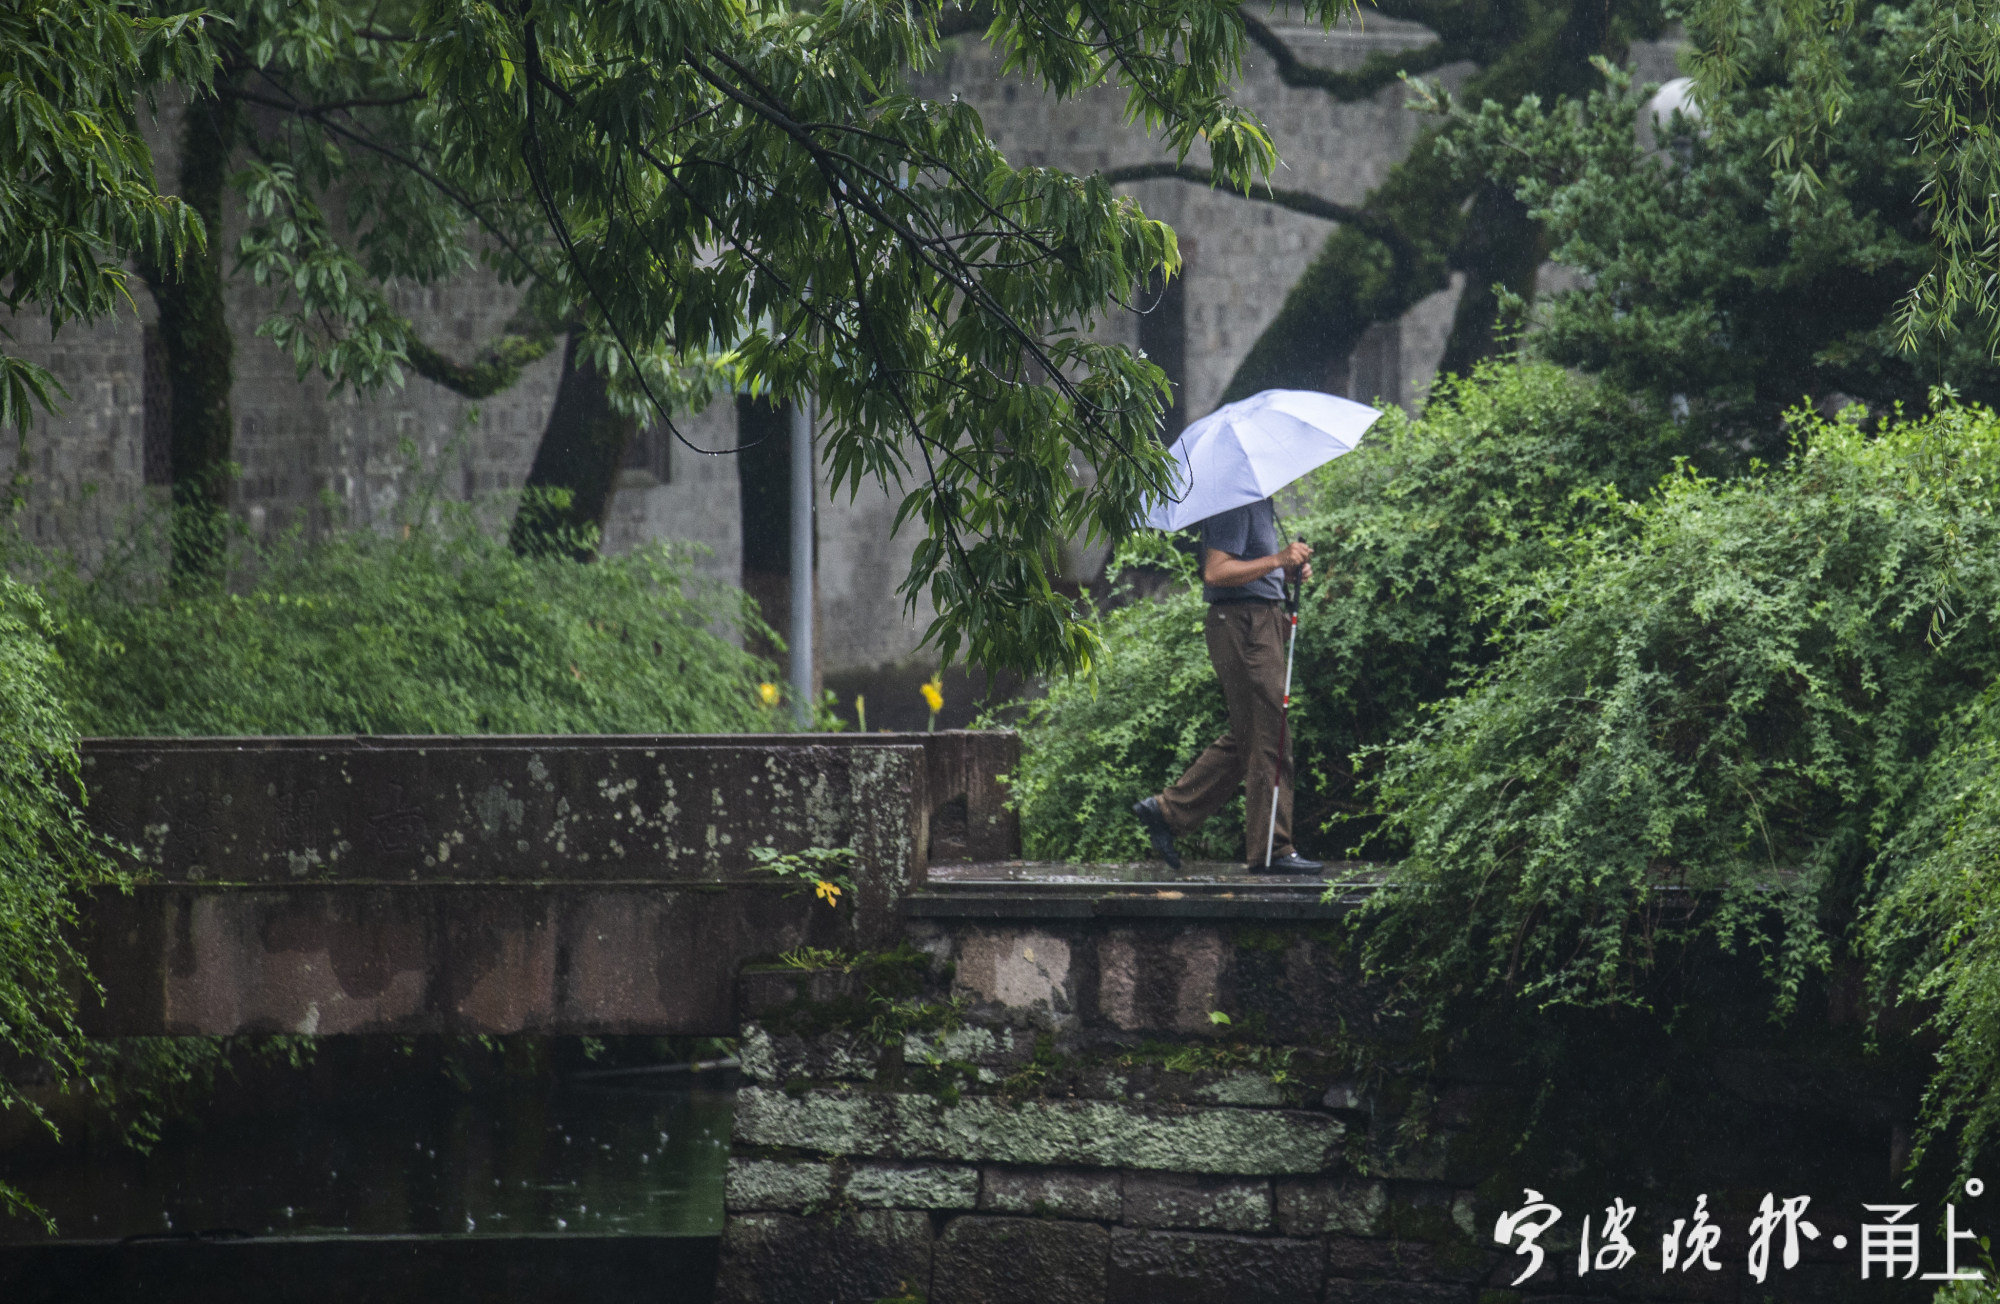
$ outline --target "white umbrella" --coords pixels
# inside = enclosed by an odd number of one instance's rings
[[[1381,413],[1363,404],[1315,391],[1273,389],[1223,407],[1188,426],[1171,449],[1176,476],[1167,497],[1153,505],[1142,523],[1151,528],[1178,530],[1228,510],[1263,500],[1321,465],[1353,449]]]
[[[1175,464],[1175,485],[1166,499],[1153,505],[1143,524],[1153,528],[1176,531],[1218,514],[1265,499],[1330,460],[1352,450],[1381,413],[1365,405],[1320,392],[1273,389],[1223,407],[1189,426],[1171,449]],[[1298,621],[1296,598],[1287,584],[1288,643],[1279,750],[1279,769],[1274,772],[1265,866],[1271,864],[1289,721],[1290,687]]]

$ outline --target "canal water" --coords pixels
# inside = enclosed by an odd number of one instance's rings
[[[424,1259],[423,1279],[461,1247],[488,1261],[525,1254],[574,1287],[588,1285],[563,1258],[603,1261],[608,1237],[662,1245],[685,1259],[685,1245],[718,1237],[736,1077],[730,1071],[686,1072],[658,1064],[591,1061],[569,1043],[523,1055],[476,1047],[471,1056],[372,1047],[328,1047],[305,1069],[264,1066],[240,1074],[166,1126],[148,1154],[106,1133],[0,1150],[0,1178],[22,1191],[56,1221],[55,1244],[30,1220],[0,1220],[0,1281],[23,1256],[62,1250],[64,1262],[129,1261],[135,1245],[150,1245],[155,1261],[176,1244],[254,1246],[314,1262],[336,1249],[350,1262],[370,1246],[390,1245],[381,1272]],[[498,1303],[518,1296],[501,1289],[465,1296]],[[29,1277],[50,1271],[42,1267],[16,1266]]]

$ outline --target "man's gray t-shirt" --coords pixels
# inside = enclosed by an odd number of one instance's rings
[[[1279,551],[1274,505],[1267,499],[1212,516],[1200,524],[1204,567],[1208,548],[1240,559],[1253,559],[1272,555]],[[1284,594],[1282,570],[1274,570],[1268,574],[1241,586],[1220,587],[1204,584],[1203,595],[1206,602],[1216,604],[1256,601],[1282,601]]]

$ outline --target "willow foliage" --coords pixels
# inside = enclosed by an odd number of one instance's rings
[[[83,822],[76,731],[54,691],[58,670],[48,615],[34,591],[0,574],[0,1049],[29,1062],[42,1062],[64,1073],[82,1069],[86,1048],[76,1023],[77,998],[88,982],[68,932],[77,921],[79,898],[88,888],[117,881]],[[14,1081],[0,1075],[0,1110],[24,1108],[39,1116],[39,1110]],[[24,1209],[18,1194],[0,1181],[0,1212]]]
[[[1566,562],[1510,596],[1505,655],[1388,752],[1378,794],[1388,825],[1410,845],[1391,891],[1376,898],[1366,951],[1374,969],[1437,1016],[1453,993],[1508,992],[1538,1005],[1643,1003],[1654,966],[1697,937],[1756,951],[1774,982],[1777,1010],[1788,1009],[1808,973],[1827,964],[1869,885],[1868,869],[1908,818],[1942,728],[2000,675],[1994,620],[2000,609],[2000,422],[1987,410],[1947,408],[1934,417],[1870,432],[1855,424],[1794,418],[1803,449],[1783,468],[1720,483],[1681,473],[1650,500],[1618,505],[1631,527],[1579,537]]]
[[[1950,1123],[1963,1123],[1958,1152],[1967,1166],[2000,1129],[2000,688],[1989,688],[1954,720],[1927,774],[1921,802],[1885,855],[1876,875],[1885,888],[1870,910],[1864,933],[1878,996],[1884,1007],[1901,1000],[1929,1013],[1929,1029],[1937,1034],[1936,1068],[1925,1098],[1923,1146],[1937,1140]]]
[[[1468,382],[1442,381],[1420,419],[1389,411],[1358,448],[1309,479],[1284,524],[1317,549],[1299,630],[1293,721],[1300,778],[1295,827],[1305,846],[1339,852],[1374,826],[1353,753],[1388,740],[1468,669],[1490,658],[1491,604],[1506,588],[1561,560],[1560,541],[1589,522],[1614,524],[1604,490],[1641,493],[1669,467],[1675,431],[1644,416],[1615,391],[1570,377],[1551,365],[1484,364]],[[1023,719],[1024,756],[1014,786],[1030,855],[1120,859],[1145,855],[1145,842],[1130,814],[1131,802],[1168,784],[1224,726],[1223,701],[1200,634],[1202,605],[1191,564],[1174,569],[1165,595],[1116,609],[1105,618],[1106,649],[1094,678],[1056,680]],[[1222,859],[1240,854],[1241,820],[1233,806],[1210,822],[1189,849]]]

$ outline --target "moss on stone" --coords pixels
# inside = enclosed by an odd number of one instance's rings
[[[790,972],[798,976],[792,1001],[759,1014],[760,1021],[774,1034],[811,1038],[839,1031],[859,1031],[882,1047],[899,1047],[907,1033],[946,1031],[960,1026],[963,1002],[933,995],[948,988],[949,976],[939,973],[935,958],[904,943],[888,950],[856,952],[816,951],[804,965],[782,959],[753,966],[759,972]],[[813,987],[832,988],[829,994],[814,997]],[[814,984],[814,976],[831,979],[830,983]]]
[[[1330,1116],[1287,1111],[1188,1107],[1160,1110],[1109,1101],[1010,1101],[970,1095],[949,1106],[929,1096],[906,1093],[812,1093],[796,1101],[781,1093],[751,1086],[739,1094],[736,1122],[737,1140],[752,1144],[788,1145],[831,1154],[913,1159],[934,1158],[1026,1164],[1145,1168],[1196,1173],[1282,1174],[1319,1172],[1338,1160],[1345,1128]]]

